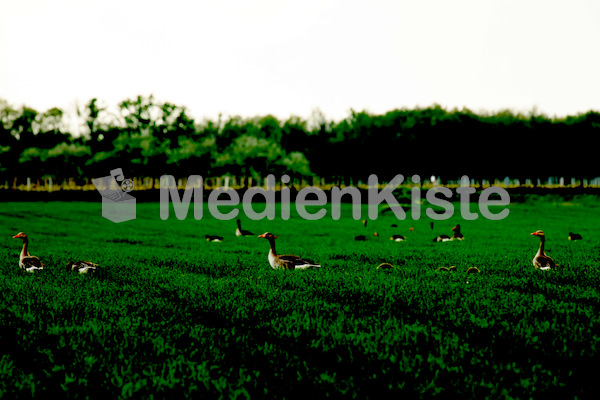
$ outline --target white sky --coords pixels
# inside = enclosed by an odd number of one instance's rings
[[[0,96],[16,107],[24,103],[42,112],[55,106],[68,110],[95,97],[114,107],[123,99],[152,94],[159,100],[187,106],[192,116],[214,118],[220,113],[227,115],[258,116],[270,113],[284,119],[293,114],[306,117],[317,107],[328,117],[337,120],[347,116],[350,108],[377,113],[438,103],[447,108],[466,107],[478,112],[505,109],[528,112],[535,106],[538,112],[559,116],[600,109],[600,1],[572,0],[568,1],[400,0],[222,0],[216,1],[150,0],[0,0]]]

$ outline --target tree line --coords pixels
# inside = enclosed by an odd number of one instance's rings
[[[329,120],[317,109],[306,119],[294,116],[282,121],[271,115],[246,118],[230,116],[198,121],[191,117],[186,107],[159,101],[152,96],[140,96],[122,101],[113,109],[94,98],[77,109],[77,135],[66,122],[66,112],[56,107],[43,113],[26,106],[16,108],[0,99],[0,181],[27,178],[73,178],[79,181],[107,175],[111,169],[122,167],[127,176],[156,177],[165,174],[182,177],[194,174],[209,176],[233,175],[260,178],[272,173],[278,176],[285,173],[298,178],[320,177],[329,180],[365,180],[371,174],[376,174],[381,180],[390,179],[397,174],[428,176],[434,175],[446,179],[457,179],[464,174],[475,179],[502,179],[507,176],[518,179],[546,179],[552,175],[588,179],[600,176],[599,166],[590,162],[596,154],[594,137],[600,136],[600,113],[594,111],[562,118],[550,118],[533,112],[525,115],[507,110],[488,114],[477,114],[467,109],[447,110],[437,105],[425,108],[393,110],[381,115],[351,110],[346,118],[337,122]]]

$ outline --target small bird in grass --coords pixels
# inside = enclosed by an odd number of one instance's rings
[[[398,242],[401,242],[406,240],[406,237],[402,235],[396,234],[397,235],[392,235],[390,239],[391,240]]]
[[[67,264],[67,267],[74,271],[78,271],[80,274],[95,273],[100,265],[94,263],[90,261],[72,261]]]
[[[433,240],[433,242],[442,242],[451,241],[451,237],[447,235],[442,235],[435,237]]]
[[[445,235],[440,235],[434,238],[432,242],[444,242],[458,240],[464,240],[464,237],[460,230],[460,224],[458,224],[452,228],[453,233],[454,232],[453,236]]]
[[[214,235],[205,235],[206,240],[208,241],[215,242],[219,242],[223,241],[224,238],[222,236]]]
[[[367,236],[365,235],[357,235],[359,236],[355,236],[355,241],[365,241],[367,240]],[[369,220],[362,220],[362,223],[365,228],[367,227],[368,221]],[[374,232],[374,236],[377,237],[379,236],[377,232]]]
[[[22,239],[23,246],[22,250],[20,254],[19,263],[19,267],[24,270],[28,272],[34,272],[38,270],[43,270],[44,265],[38,257],[32,256],[28,253],[29,240],[27,234],[23,232],[21,232],[16,235],[12,238]]]
[[[575,241],[576,240],[582,240],[582,236],[580,234],[569,232],[568,239],[569,240]]]
[[[536,269],[545,270],[555,269],[557,266],[553,259],[545,254],[545,235],[542,230],[538,230],[535,232],[531,233],[531,235],[538,236],[540,239],[540,245],[538,251],[533,259],[533,265]]]

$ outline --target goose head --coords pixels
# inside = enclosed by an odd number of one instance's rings
[[[260,238],[272,239],[276,239],[278,237],[269,232],[265,232],[264,234],[257,236]]]
[[[531,234],[531,235],[543,237],[545,236],[543,231],[542,230],[538,230],[532,233]]]
[[[26,239],[28,238],[26,233],[22,232],[18,233],[18,234],[13,236],[13,238],[19,238],[24,240],[28,240]]]

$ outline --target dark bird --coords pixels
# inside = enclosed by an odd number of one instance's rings
[[[441,242],[450,241],[451,239],[451,237],[447,235],[442,235],[435,237],[433,240],[433,242]]]
[[[208,241],[215,242],[219,242],[223,241],[223,237],[222,236],[214,235],[205,235],[206,240]]]
[[[569,240],[582,240],[582,236],[580,234],[569,232],[568,239]]]

